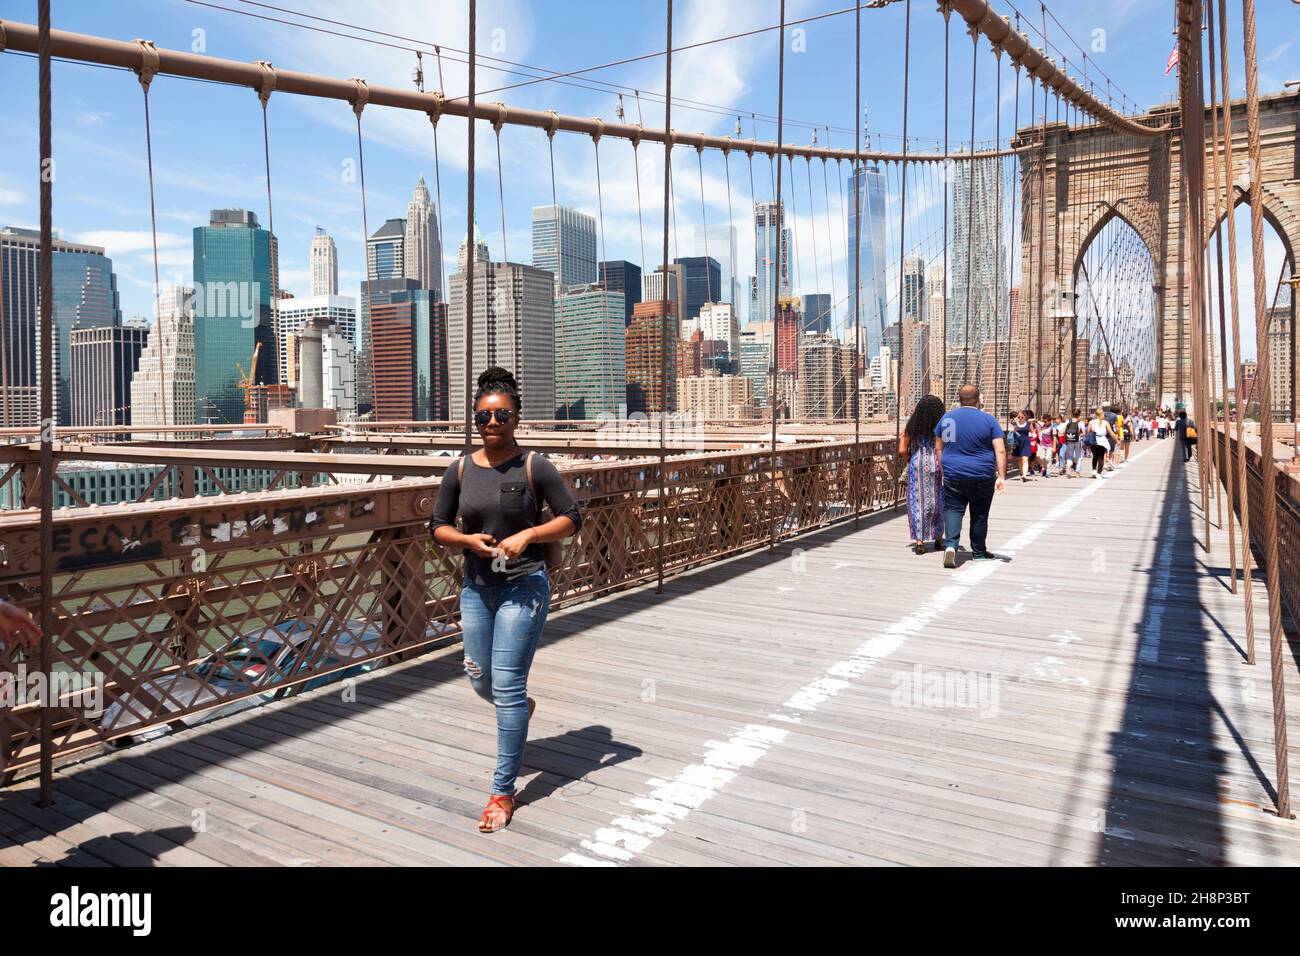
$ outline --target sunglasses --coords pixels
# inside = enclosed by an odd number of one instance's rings
[[[487,426],[494,416],[498,424],[505,424],[510,421],[514,414],[513,410],[508,408],[499,408],[494,411],[490,410],[482,410],[476,411],[474,418],[476,425],[481,428]]]

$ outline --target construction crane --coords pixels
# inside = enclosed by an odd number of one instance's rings
[[[253,396],[254,378],[257,362],[262,342],[257,341],[250,362],[249,369],[247,373],[237,361],[236,367],[242,377],[237,382],[238,386],[244,389],[245,395],[245,411],[254,410]]]

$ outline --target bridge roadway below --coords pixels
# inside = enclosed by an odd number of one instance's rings
[[[1263,574],[1256,574],[1258,664],[1246,666],[1243,600],[1229,592],[1226,531],[1214,527],[1207,554],[1194,472],[1170,441],[1134,445],[1135,459],[1108,479],[1017,481],[995,500],[989,544],[1004,559],[943,569],[939,554],[913,555],[902,510],[840,525],[668,580],[662,596],[645,587],[553,614],[529,687],[537,700],[515,819],[509,830],[485,837],[476,831],[495,755],[494,717],[461,676],[459,646],[359,678],[352,702],[333,686],[57,770],[55,807],[36,808],[34,779],[0,792],[0,863],[85,865],[574,864],[1258,865],[1300,863],[1300,826],[1270,813],[1275,769]],[[1294,769],[1300,732],[1300,685],[1294,656],[1285,661]]]

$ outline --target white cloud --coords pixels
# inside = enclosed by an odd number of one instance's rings
[[[93,230],[76,234],[74,241],[103,247],[110,258],[135,252],[152,250],[152,233],[147,230]],[[192,249],[192,237],[173,233],[159,232],[157,237],[159,250],[181,248]]]

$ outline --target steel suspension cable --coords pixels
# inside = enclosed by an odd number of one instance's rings
[[[895,450],[899,445],[901,438],[901,421],[903,410],[902,383],[904,374],[906,349],[902,347],[903,332],[904,286],[903,259],[905,255],[905,246],[907,211],[907,170],[910,76],[910,14],[911,0],[905,0],[904,25],[903,125],[902,158],[900,165],[900,247],[899,270],[899,357],[896,383]],[[896,468],[893,478],[894,490],[894,508],[898,508],[903,470],[901,455],[896,454],[894,459]]]
[[[143,94],[146,141],[146,151],[150,205],[152,261],[154,274],[153,298],[154,302],[154,319],[159,338],[159,385],[158,398],[162,426],[166,428],[168,421],[166,397],[166,367],[162,357],[165,349],[165,339],[161,321],[160,282],[156,220],[155,190],[153,173],[149,90],[154,74],[151,69],[143,68],[137,71]],[[149,63],[157,56],[152,51],[152,44],[147,41],[139,41]],[[5,395],[5,423],[10,424],[8,409],[8,389],[6,380]]]
[[[665,136],[664,176],[660,340],[660,390],[659,413],[660,421],[657,478],[657,509],[658,515],[656,551],[657,594],[662,593],[664,574],[664,549],[667,527],[665,473],[666,467],[666,425],[668,410],[675,405],[668,395],[669,369],[669,346],[677,345],[670,337],[669,292],[668,247],[669,243],[672,152],[673,136]],[[664,129],[671,130],[672,50],[673,0],[666,0],[665,111]]]
[[[1288,661],[1283,636],[1278,542],[1276,532],[1276,469],[1274,458],[1269,331],[1265,289],[1263,235],[1262,172],[1255,4],[1253,0],[1243,0],[1243,47],[1246,74],[1248,155],[1250,169],[1251,236],[1258,365],[1257,386],[1261,394],[1261,445],[1260,468],[1262,480],[1265,567],[1268,595],[1270,655],[1277,781],[1277,811],[1283,819],[1291,819],[1284,677]]]
[[[965,290],[964,317],[963,315],[965,360],[969,369],[970,355],[970,339],[973,256],[975,243],[973,237],[973,222],[975,202],[977,165],[973,158],[964,165],[968,171],[966,179],[967,216]],[[970,145],[969,150],[973,157],[974,151],[976,113],[975,104],[977,87],[978,45],[979,32],[972,27],[969,31],[972,39],[972,60]]]
[[[773,274],[773,298],[770,408],[771,412],[771,430],[769,500],[769,514],[774,514],[777,460],[776,456],[777,428],[775,397],[778,382],[780,333],[779,328],[781,285],[781,265],[783,261],[784,217],[781,201],[782,191],[782,172],[780,164],[775,163],[774,197],[776,213],[776,253]],[[784,74],[785,0],[780,0],[780,23],[778,61],[778,103],[777,144],[782,143],[784,130]],[[771,521],[769,550],[774,549],[779,525],[785,522]]]

